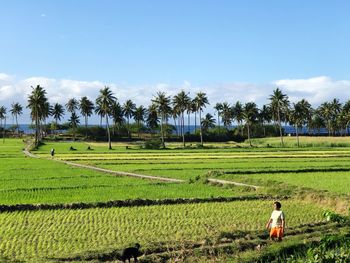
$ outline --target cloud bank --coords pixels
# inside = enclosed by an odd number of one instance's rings
[[[279,87],[288,94],[291,101],[294,102],[304,98],[310,101],[311,104],[316,107],[323,102],[334,98],[338,98],[343,102],[350,99],[350,80],[335,80],[326,76],[321,76],[304,79],[284,79],[273,81],[264,85],[251,83],[216,83],[203,86],[194,86],[188,80],[178,85],[163,83],[159,83],[151,85],[121,85],[114,83],[107,83],[98,80],[94,81],[87,81],[67,79],[58,79],[43,77],[38,77],[20,78],[0,72],[0,104],[9,108],[12,102],[18,102],[26,106],[28,94],[32,91],[31,86],[40,85],[46,89],[48,98],[51,103],[57,103],[65,104],[69,98],[86,96],[93,101],[98,95],[99,90],[105,86],[110,86],[121,104],[127,99],[131,99],[138,105],[148,106],[152,98],[158,91],[163,91],[172,96],[182,89],[188,91],[192,97],[199,91],[206,92],[209,98],[210,105],[206,111],[213,113],[212,107],[218,102],[225,102],[234,103],[238,100],[242,102],[254,101],[260,106],[268,102],[268,98],[274,88]],[[27,110],[20,119],[20,123],[30,123]],[[99,118],[93,118],[92,122],[97,123]]]

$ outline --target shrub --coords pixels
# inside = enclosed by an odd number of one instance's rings
[[[162,147],[162,143],[160,139],[153,139],[145,141],[144,146],[145,149],[160,149]]]

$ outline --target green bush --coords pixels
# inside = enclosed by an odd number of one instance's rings
[[[160,149],[162,147],[162,143],[160,139],[153,139],[145,141],[144,146],[145,149]]]

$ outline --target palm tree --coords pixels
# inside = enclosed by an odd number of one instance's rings
[[[0,129],[3,125],[3,121],[5,118],[7,109],[6,111],[6,108],[4,106],[0,106]]]
[[[270,123],[272,120],[272,114],[271,109],[269,105],[263,105],[259,113],[259,120],[260,122],[263,126],[264,133],[264,137],[266,137],[266,129],[265,125]]]
[[[199,113],[199,118],[201,121],[201,114],[203,110],[209,103],[206,93],[200,92],[198,93],[197,93],[195,98],[196,108]],[[203,146],[203,141],[202,126],[200,122],[200,130],[201,146]]]
[[[79,108],[81,112],[82,116],[84,116],[85,120],[85,135],[87,138],[88,134],[88,116],[89,118],[92,114],[94,109],[94,105],[92,101],[91,101],[85,96],[83,97],[82,97],[79,103]]]
[[[136,107],[135,103],[130,100],[128,100],[124,103],[123,108],[124,115],[127,119],[127,126],[129,139],[131,137],[130,128],[130,119],[133,115],[134,111]]]
[[[18,103],[14,103],[11,105],[11,109],[10,111],[12,115],[15,119],[17,131],[18,135],[19,133],[18,116],[22,114],[23,113],[23,109],[22,105],[21,105]]]
[[[304,121],[307,126],[309,133],[309,128],[313,112],[314,111],[310,104],[306,99],[302,99],[302,100],[298,102],[300,108],[303,113]]]
[[[70,98],[72,99],[69,99],[65,106],[66,106],[67,110],[67,111],[71,113],[76,112],[76,111],[79,107],[79,102],[74,98]]]
[[[76,136],[76,129],[78,125],[80,122],[78,115],[73,111],[71,114],[71,116],[69,120],[68,121],[70,127],[72,128],[73,132],[73,139],[75,142]]]
[[[242,124],[244,116],[243,115],[243,106],[241,102],[239,101],[237,101],[235,105],[232,108],[232,118],[236,120],[237,122],[238,127],[238,131],[242,130],[241,131],[240,133],[243,137],[243,128]]]
[[[334,134],[337,130],[337,118],[340,114],[342,110],[342,104],[338,101],[340,100],[335,98],[331,101],[332,119],[332,129]]]
[[[64,107],[61,104],[57,103],[56,102],[53,106],[52,111],[52,115],[55,120],[55,125],[57,130],[58,126],[58,121],[60,121],[64,115],[65,109],[64,111]]]
[[[324,119],[327,125],[328,135],[329,136],[331,136],[332,127],[331,123],[332,119],[332,105],[330,103],[326,102],[325,102],[321,104],[319,108],[319,112]]]
[[[219,128],[220,126],[220,116],[223,109],[223,104],[221,103],[216,103],[215,107],[213,108],[216,110],[217,114],[217,121]]]
[[[297,145],[298,147],[300,146],[299,135],[299,129],[302,128],[306,121],[307,114],[304,107],[304,102],[300,101],[298,102],[293,104],[293,106],[290,112],[289,120],[290,120],[291,125],[294,125],[295,127],[297,141]]]
[[[148,108],[147,113],[147,117],[146,122],[148,127],[152,130],[156,129],[158,127],[159,119],[157,110],[157,106],[155,104],[151,104]]]
[[[112,148],[111,143],[111,139],[109,126],[108,117],[109,116],[111,107],[116,99],[113,94],[109,87],[105,86],[104,88],[100,90],[100,94],[96,100],[96,104],[99,105],[101,112],[105,116],[106,120],[106,126],[107,130],[108,140],[109,149],[111,150]]]
[[[229,103],[225,102],[222,105],[221,117],[223,124],[226,129],[230,128],[229,127],[232,123],[233,115],[233,111]]]
[[[269,99],[270,99],[270,106],[274,115],[274,120],[278,122],[278,123],[280,134],[282,148],[284,146],[282,128],[281,120],[282,120],[281,116],[283,112],[285,112],[289,105],[288,96],[282,92],[279,88],[276,88],[273,92]]]
[[[326,126],[324,118],[323,119],[322,115],[319,110],[315,110],[312,115],[311,120],[309,123],[310,129],[313,129],[315,133],[315,130],[317,130],[318,134],[320,134],[321,128]]]
[[[37,87],[32,87],[32,91],[28,98],[28,102],[27,109],[28,107],[31,111],[31,115],[30,113],[32,119],[35,123],[35,146],[38,147],[39,143],[39,132],[41,120],[43,120],[46,114],[47,110],[48,102],[47,103],[46,91],[39,85],[35,86]]]
[[[252,147],[251,138],[251,128],[252,124],[256,122],[258,117],[259,112],[257,106],[254,102],[249,102],[247,103],[246,103],[243,109],[243,118],[245,122],[247,129],[248,138],[250,146]]]
[[[190,119],[191,113],[193,113],[193,105],[192,101],[193,101],[190,97],[190,100],[187,106],[186,112],[187,112],[188,119],[188,123],[187,131],[190,135],[191,130],[190,127],[191,124]]]
[[[162,147],[165,148],[164,131],[164,124],[166,121],[171,111],[170,102],[170,97],[168,96],[163,92],[157,92],[157,95],[152,100],[152,104],[153,102],[155,106],[159,115],[160,115],[161,123],[161,129],[160,131],[161,135]]]
[[[104,112],[101,106],[99,101],[96,101],[95,110],[94,110],[97,115],[100,116],[100,125],[102,128],[102,121],[105,116]]]
[[[115,132],[117,125],[121,126],[124,122],[124,119],[123,110],[119,102],[115,101],[114,101],[111,107],[110,117],[113,119],[113,133],[115,136]]]
[[[209,128],[211,128],[215,127],[215,122],[216,122],[213,116],[209,113],[208,112],[202,120],[201,119],[201,124],[203,128],[203,131],[204,133],[208,131]]]
[[[184,114],[187,109],[188,109],[191,102],[191,100],[187,93],[183,90],[173,97],[173,109],[178,111],[179,115],[180,125],[181,129],[181,133],[183,141],[183,145],[185,148],[185,128],[184,130],[185,123]]]
[[[146,110],[142,105],[140,106],[135,108],[134,113],[133,111],[134,120],[136,121],[138,129],[138,137],[140,137],[140,131],[141,127],[140,126],[141,122],[144,122],[145,118]]]
[[[3,119],[4,121],[4,126],[2,127],[3,129],[3,143],[5,143],[6,123],[6,119],[7,109],[3,106],[1,106],[0,109],[0,115],[1,127],[3,124]]]

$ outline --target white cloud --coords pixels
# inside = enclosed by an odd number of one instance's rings
[[[301,99],[299,98],[304,98],[308,100],[312,104],[316,106],[327,100],[330,100],[334,98],[337,98],[344,102],[350,98],[350,80],[334,80],[329,77],[325,76],[316,77],[307,79],[289,79],[279,80],[274,83],[285,91],[290,97],[290,101],[296,101]]]
[[[105,83],[101,81],[84,81],[68,79],[58,79],[43,77],[32,77],[23,79],[0,72],[0,105],[4,105],[8,107],[14,102],[18,102],[25,106],[27,103],[27,98],[32,89],[31,86],[41,85],[47,91],[47,95],[51,103],[58,103],[64,104],[72,97],[79,98],[85,95],[93,101],[98,95],[99,90],[105,86],[109,86],[113,91],[120,102],[123,103],[128,99],[132,99],[137,105],[149,105],[152,98],[158,91],[163,91],[170,95],[174,95],[182,89],[189,92],[191,97],[194,97],[197,92],[202,91],[207,93],[210,103],[206,111],[213,113],[213,106],[218,102],[222,102],[226,101],[232,104],[239,100],[243,103],[250,101],[256,102],[259,106],[268,103],[268,98],[274,88],[279,87],[288,94],[292,102],[305,98],[309,100],[315,107],[321,103],[336,97],[343,101],[350,99],[350,80],[334,80],[328,77],[324,76],[315,77],[307,79],[283,79],[272,82],[265,85],[250,83],[219,83],[202,86],[195,86],[187,80],[178,85],[173,85],[166,83],[159,83],[151,85],[119,85],[115,83]],[[28,111],[20,118],[20,122],[29,123]],[[98,117],[91,122],[98,122]]]

